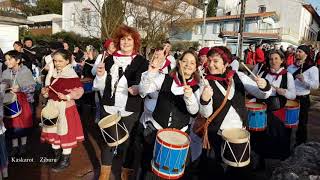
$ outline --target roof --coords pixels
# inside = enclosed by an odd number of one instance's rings
[[[280,37],[279,33],[258,33],[244,32],[243,34],[244,38],[248,38],[261,39],[259,38],[268,39],[280,39]],[[232,31],[224,31],[220,32],[219,36],[224,37],[233,37],[238,38],[238,32]]]
[[[26,18],[30,21],[37,22],[42,22],[53,21],[53,19],[57,19],[62,18],[62,15],[56,14],[45,14],[43,15],[29,16]]]
[[[245,18],[258,18],[273,17],[278,18],[278,16],[276,12],[274,11],[270,12],[258,13],[246,14],[245,13]],[[240,19],[240,15],[229,15],[227,16],[222,16],[210,17],[206,18],[206,21],[216,21],[231,20]],[[203,22],[203,18],[193,18],[195,19],[191,19],[191,21],[195,22],[199,22],[201,23]],[[190,19],[188,20],[189,22],[190,20]]]
[[[10,17],[0,16],[0,23],[16,24],[20,25],[33,24],[33,22],[31,21],[27,21],[29,20],[25,19]]]
[[[312,5],[310,4],[307,5],[308,4],[303,5],[303,7],[307,9],[312,15],[313,17],[320,26],[320,16],[319,15]]]

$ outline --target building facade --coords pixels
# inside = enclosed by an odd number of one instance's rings
[[[100,37],[101,35],[101,29],[100,31],[101,23],[100,21],[101,17],[99,11],[103,4],[104,0],[91,1],[93,4],[86,0],[63,0],[62,17],[62,30],[69,32],[71,31],[79,34],[83,36]],[[124,0],[123,2],[125,5],[125,16],[124,23],[130,26],[135,26],[136,16],[132,15],[132,9],[139,9],[139,17],[147,13],[146,7],[149,4],[145,1],[141,0]],[[182,2],[179,6],[179,8],[183,9],[183,12],[178,12],[190,15],[189,18],[203,17],[203,11],[190,4],[186,2]],[[158,10],[162,13],[166,13],[160,8],[164,5],[169,1],[152,0],[152,6]],[[144,31],[139,33],[144,34]]]
[[[244,32],[244,47],[251,43],[272,43],[276,43],[285,47],[289,45],[297,45],[305,41],[312,41],[317,40],[317,36],[320,29],[320,17],[312,6],[301,1],[281,0],[250,0],[246,2],[246,10]],[[227,45],[231,48],[234,54],[237,47],[237,42],[239,29],[240,15],[240,0],[219,0],[217,10],[217,16],[207,18],[204,38],[205,46]],[[173,36],[172,39],[177,40],[202,41],[203,18],[199,19],[193,19],[191,20],[197,22],[192,32],[187,32],[180,36]]]
[[[34,22],[34,24],[28,26],[28,30],[34,35],[51,35],[55,33],[60,32],[62,29],[62,15],[56,14],[44,14],[46,15],[29,16],[26,18],[30,21]]]

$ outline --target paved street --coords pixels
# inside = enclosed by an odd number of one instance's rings
[[[71,166],[66,171],[59,173],[50,172],[50,166],[53,164],[50,161],[53,156],[52,152],[50,150],[50,146],[46,144],[41,144],[39,140],[40,133],[40,129],[36,129],[32,135],[29,142],[29,154],[25,159],[33,160],[33,162],[11,162],[9,166],[9,180],[19,180],[25,178],[35,180],[53,180],[57,179],[68,180],[78,179],[87,180],[97,179],[99,171],[99,163],[100,151],[98,145],[95,140],[99,136],[99,132],[92,120],[93,119],[87,116],[94,113],[86,112],[89,108],[84,106],[81,115],[83,126],[85,130],[86,141],[77,148],[74,149],[72,155]],[[316,91],[312,97],[312,106],[310,114],[309,133],[310,140],[320,142],[320,112],[319,114],[320,106],[320,91]],[[267,167],[265,171],[261,172],[252,173],[252,179],[269,179],[273,169],[279,165],[279,161],[275,160],[267,160]],[[11,159],[11,161],[17,161],[20,159],[16,158],[15,159]]]

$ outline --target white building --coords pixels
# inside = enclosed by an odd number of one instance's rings
[[[14,42],[19,40],[19,25],[31,24],[34,22],[31,22],[25,19],[19,18],[8,17],[0,16],[0,47],[4,53],[5,52],[6,52],[13,49],[13,44]]]
[[[63,0],[62,17],[62,30],[69,32],[71,31],[82,35],[83,36],[87,36],[100,37],[101,33],[100,30],[101,24],[100,19],[100,15],[96,8],[98,7],[102,8],[103,0],[91,1],[94,2],[98,2],[98,4],[95,8],[88,0]],[[126,2],[126,10],[124,23],[129,25],[134,26],[135,17],[131,16],[128,8],[130,8],[133,6],[139,7],[141,11],[140,15],[146,13],[146,8],[140,8],[146,6],[145,1],[141,0],[125,0],[122,2]],[[202,10],[199,9],[185,2],[180,4],[179,8],[183,9],[182,13],[186,14],[190,14],[189,18],[202,17]],[[156,8],[161,9],[161,6],[170,2],[158,0],[153,0],[157,6]]]
[[[246,2],[246,17],[244,29],[244,40],[245,46],[250,43],[275,42],[282,45],[286,48],[289,45],[299,45],[302,41],[307,40],[312,41],[317,39],[317,35],[320,29],[320,17],[311,5],[291,0],[250,0]],[[205,46],[226,45],[232,48],[233,52],[236,50],[240,18],[240,7],[239,0],[219,0],[217,11],[217,17],[213,17],[207,18],[204,40],[205,40]],[[203,18],[198,19],[191,19],[198,25],[195,25],[193,32],[187,32],[180,36],[175,36],[171,38],[177,40],[181,39],[185,40],[202,42],[202,28]]]

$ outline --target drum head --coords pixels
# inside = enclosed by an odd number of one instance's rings
[[[185,147],[189,146],[190,142],[189,138],[187,134],[179,130],[175,129],[162,129],[164,130],[160,130],[157,134],[158,139],[164,143],[170,145],[180,147]]]
[[[107,128],[116,124],[120,121],[121,118],[122,117],[117,114],[112,114],[114,115],[109,115],[105,117],[99,121],[98,126],[103,129],[106,128]]]
[[[284,106],[289,107],[299,107],[300,106],[299,102],[292,100],[287,100],[286,105]]]
[[[48,105],[42,109],[42,116],[48,119],[53,119],[58,117],[59,115],[59,110],[53,106],[48,106]]]
[[[15,101],[17,100],[16,94],[14,93],[6,93],[4,96],[4,100],[3,101],[4,105],[6,105],[10,104]]]
[[[251,110],[266,110],[266,105],[263,103],[251,102],[247,102],[246,105],[247,108]]]
[[[222,131],[222,136],[224,140],[234,143],[244,143],[249,141],[250,134],[247,130],[238,128],[233,128],[231,129],[226,129]]]

